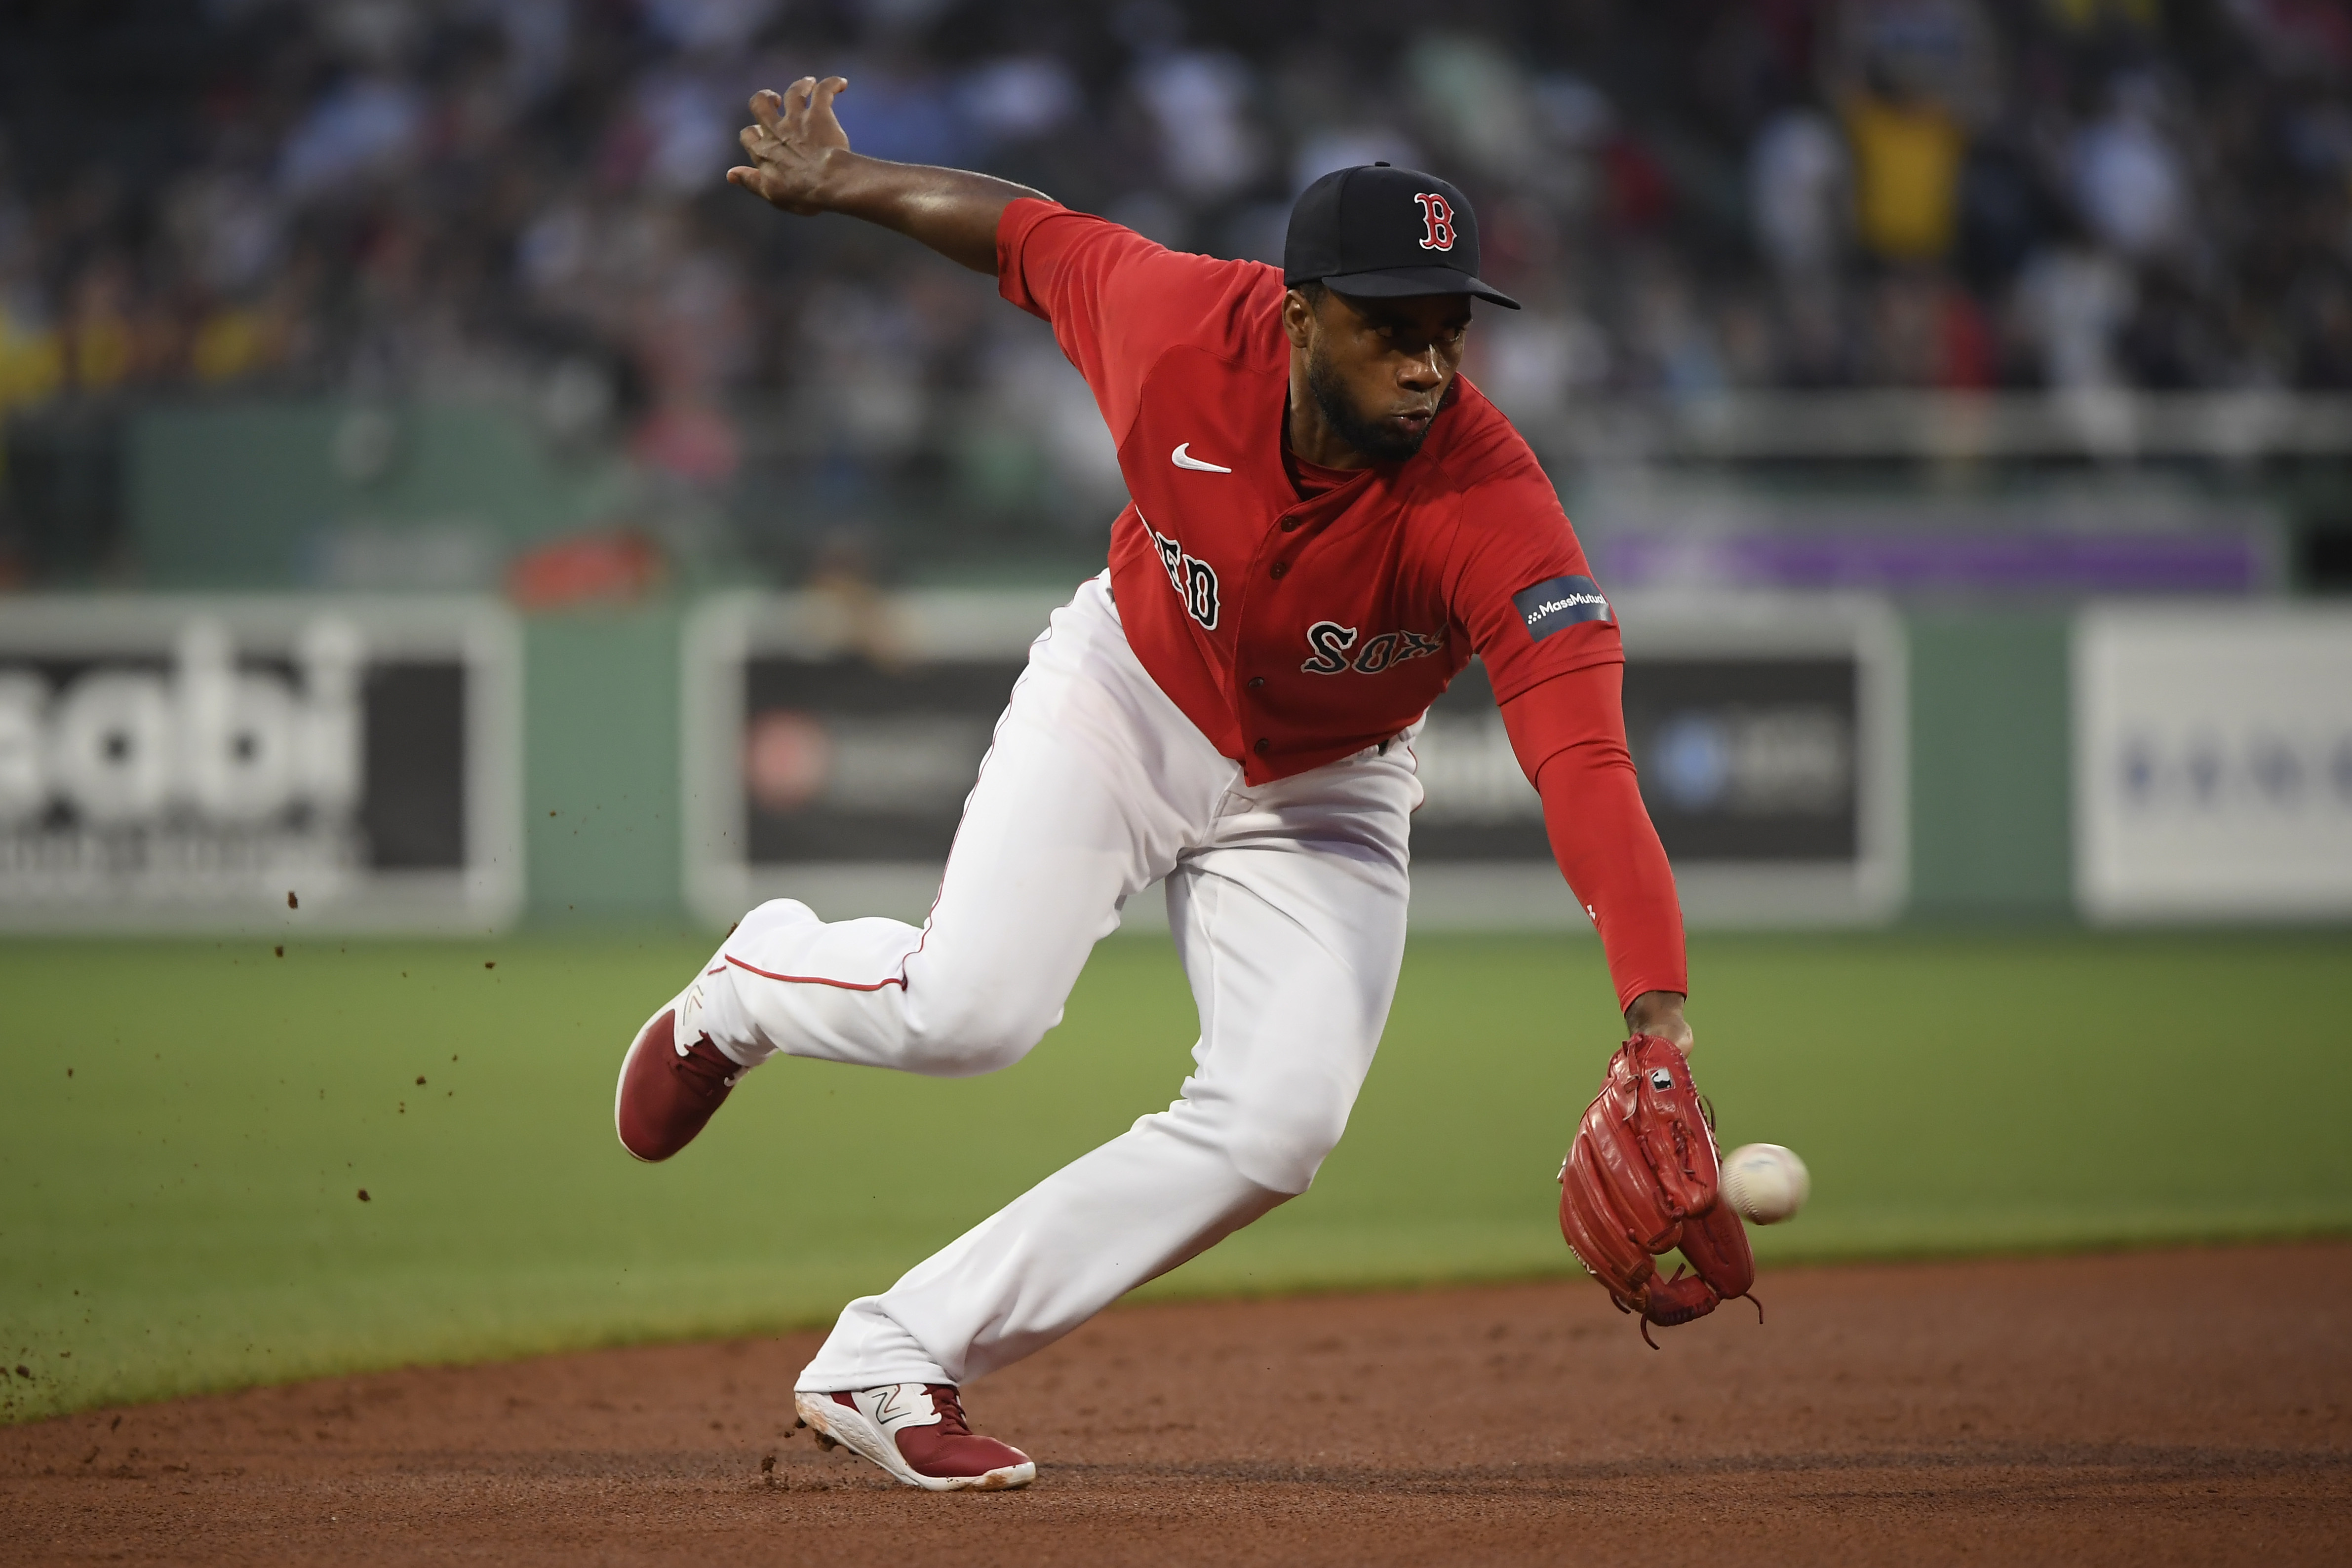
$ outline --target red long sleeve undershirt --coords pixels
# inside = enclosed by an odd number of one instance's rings
[[[1622,1009],[1651,989],[1688,994],[1684,928],[1670,866],[1641,796],[1625,735],[1622,701],[1622,664],[1593,664],[1542,682],[1500,706],[1507,733],[1523,769],[1538,789],[1549,841],[1566,880],[1599,930]]]

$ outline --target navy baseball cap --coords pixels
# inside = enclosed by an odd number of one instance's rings
[[[1479,247],[1475,218],[1469,203],[1454,184],[1426,172],[1377,163],[1343,169],[1320,177],[1299,196],[1290,217],[1284,255],[1284,278],[1289,287],[1314,280],[1345,295],[1379,298],[1465,293],[1516,310],[1519,303],[1478,278]]]

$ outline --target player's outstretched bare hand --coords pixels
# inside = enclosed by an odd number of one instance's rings
[[[866,220],[910,236],[965,267],[993,276],[997,267],[996,240],[1003,214],[1012,201],[1042,193],[982,173],[888,162],[855,154],[833,108],[834,100],[849,84],[838,76],[795,80],[782,94],[762,89],[749,100],[756,123],[743,129],[739,138],[751,162],[730,169],[728,181],[794,214],[840,214]]]
[[[729,170],[728,181],[752,192],[781,209],[801,215],[814,215],[827,210],[821,194],[831,153],[849,152],[849,141],[833,109],[833,101],[848,85],[845,78],[800,78],[781,95],[765,89],[752,96],[749,105],[757,123],[741,130],[739,139],[752,162]]]

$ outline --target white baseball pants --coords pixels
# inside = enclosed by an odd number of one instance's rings
[[[1053,1176],[908,1272],[883,1294],[853,1301],[796,1386],[805,1392],[853,1390],[898,1382],[962,1384],[1043,1348],[1134,1287],[1165,1272],[1306,1188],[1341,1133],[1386,1022],[1406,932],[1408,818],[1422,798],[1410,751],[1402,740],[1267,786],[1251,788],[1147,674],[1127,643],[1105,578],[1087,582],[1034,645],[968,801],[934,909],[922,929],[877,917],[824,923],[800,903],[774,900],[750,914],[722,948],[726,980],[707,977],[705,1024],[722,1051],[748,1065],[776,1052],[944,1076],[977,1075],[1019,1061],[1055,1023],[1093,945],[1116,928],[1124,900],[1164,877],[1173,936],[1199,1009],[1202,1034],[1179,1100]]]

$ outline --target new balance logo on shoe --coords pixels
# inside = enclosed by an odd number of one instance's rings
[[[856,1392],[851,1396],[857,1408],[887,1433],[895,1437],[902,1427],[939,1425],[942,1419],[926,1385],[919,1383],[905,1383]]]
[[[1025,1486],[1035,1478],[1036,1467],[1028,1456],[1004,1443],[971,1433],[953,1385],[905,1383],[834,1393],[799,1391],[794,1403],[802,1421],[814,1430],[821,1446],[840,1445],[873,1463],[902,1483],[929,1490],[999,1490]]]

